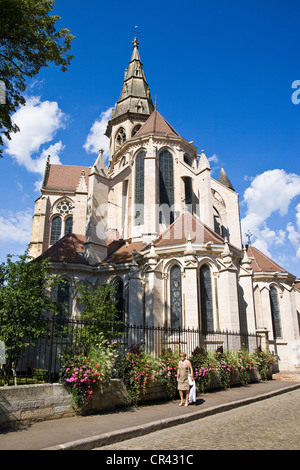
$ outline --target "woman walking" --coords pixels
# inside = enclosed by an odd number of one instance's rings
[[[189,382],[189,370],[190,372],[190,379],[194,381],[193,375],[193,371],[191,363],[186,358],[186,353],[182,352],[180,355],[181,358],[178,364],[177,375],[178,389],[181,400],[179,406],[184,406],[182,405],[188,406],[189,402],[189,391],[190,387]],[[185,404],[184,399],[183,392],[185,392]]]

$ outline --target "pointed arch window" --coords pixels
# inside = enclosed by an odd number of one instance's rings
[[[135,126],[134,127],[132,131],[131,136],[134,137],[135,135],[141,127],[141,124],[139,124]]]
[[[144,223],[144,166],[145,152],[143,151],[137,155],[136,162],[135,188],[135,225],[143,225]]]
[[[280,314],[279,299],[277,290],[273,285],[270,289],[270,297],[271,313],[272,317],[273,335],[274,339],[281,338],[282,338],[281,322],[280,318]]]
[[[50,244],[52,245],[58,241],[61,237],[61,234],[62,220],[60,216],[56,216],[52,219],[51,228],[51,233]]]
[[[203,332],[214,331],[213,312],[213,303],[212,290],[211,271],[208,265],[204,264],[200,269],[200,294],[201,316],[201,326]]]
[[[185,193],[185,211],[192,213],[193,213],[193,197],[192,178],[190,177],[183,177]]]
[[[181,271],[179,266],[176,265],[171,268],[170,275],[170,294],[171,316],[171,328],[177,329],[183,327],[182,314],[182,288]]]
[[[126,140],[126,134],[124,128],[121,127],[118,132],[116,138],[116,142],[118,146],[120,146],[124,144]]]
[[[68,235],[73,233],[73,217],[70,217],[66,219],[65,224],[65,235]]]
[[[215,209],[217,208],[213,207],[213,213],[214,225],[214,229],[215,233],[216,233],[222,236],[222,225],[221,218],[219,212]]]
[[[174,202],[174,186],[173,163],[173,157],[171,153],[167,150],[163,150],[159,156],[159,197],[160,205],[159,222],[162,223],[170,224],[174,222],[174,214],[173,210]]]
[[[67,318],[69,317],[70,307],[70,287],[71,289],[70,282],[67,280],[63,279],[59,281],[57,291],[58,314],[58,317],[60,321],[62,321]]]
[[[124,290],[123,283],[121,279],[117,279],[117,280],[114,284],[115,291],[114,294],[115,303],[117,312],[117,316],[116,320],[119,321],[124,321]]]

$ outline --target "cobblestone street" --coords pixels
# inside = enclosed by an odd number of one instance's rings
[[[97,449],[94,450],[300,450],[300,389],[291,392],[218,414],[210,416],[185,424],[180,425]]]

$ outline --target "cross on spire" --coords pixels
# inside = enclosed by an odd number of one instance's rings
[[[157,110],[157,100],[159,99],[156,95],[154,96],[155,102],[155,110]]]
[[[251,246],[251,237],[254,235],[248,230],[247,234],[246,232],[245,234],[248,240],[248,245]]]
[[[138,26],[133,27],[136,29],[131,31],[135,34],[135,35],[133,43],[134,45],[138,45],[139,44],[137,40],[137,34],[141,34],[139,33],[141,32],[137,31]]]

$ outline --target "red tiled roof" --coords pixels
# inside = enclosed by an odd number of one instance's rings
[[[164,233],[159,236],[153,244],[157,247],[186,243],[190,237],[191,242],[204,244],[210,241],[217,244],[224,244],[224,239],[201,222],[196,216],[189,213],[184,213],[167,228]]]
[[[136,136],[140,136],[148,134],[158,133],[163,134],[169,134],[179,136],[179,135],[173,128],[162,116],[156,109],[149,117],[147,120],[138,131],[135,135]]]
[[[126,244],[123,242],[121,246],[115,250],[112,254],[107,257],[104,262],[109,263],[117,264],[131,261],[133,257],[132,251],[134,250],[138,251],[142,250],[143,246],[143,242],[134,242]]]
[[[85,240],[85,235],[72,234],[70,235],[66,235],[45,251],[39,258],[48,258],[52,262],[62,262],[83,264],[88,265],[87,259],[83,256]],[[138,251],[142,249],[142,242],[138,242],[127,244],[122,240],[108,240],[108,256],[102,263],[112,263],[117,264],[131,261],[133,257],[132,252],[134,249]]]
[[[45,251],[39,258],[48,258],[52,262],[64,262],[71,263],[88,264],[87,260],[83,256],[85,236],[76,234],[69,234],[71,235],[66,235]]]
[[[251,266],[254,272],[287,272],[285,269],[280,266],[259,250],[253,246],[249,246],[247,250],[248,257],[250,258],[251,262]]]
[[[71,190],[75,191],[77,187],[80,180],[82,171],[86,172],[85,173],[85,181],[88,188],[88,176],[90,172],[90,167],[63,165],[59,165],[49,164],[49,171],[45,181],[44,188],[49,189],[58,189]]]

